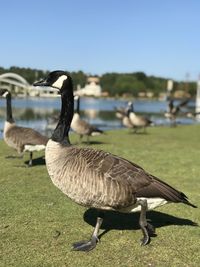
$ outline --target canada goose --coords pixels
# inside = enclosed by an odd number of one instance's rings
[[[50,139],[47,144],[45,153],[47,169],[53,183],[66,195],[71,199],[82,206],[95,208],[100,211],[109,210],[124,212],[132,212],[141,210],[140,215],[139,222],[143,235],[141,245],[146,245],[150,240],[150,235],[154,230],[153,226],[148,223],[146,217],[146,211],[165,204],[169,202],[182,203],[195,207],[197,207],[188,201],[186,195],[179,191],[152,175],[148,173],[141,167],[125,159],[107,152],[90,148],[82,148],[71,145],[68,134],[73,116],[74,104],[72,80],[68,73],[61,71],[52,71],[45,79],[35,83],[34,86],[50,86],[60,92],[62,105],[58,123]],[[73,244],[73,250],[88,251],[94,248],[98,241],[98,233],[104,218],[100,212],[90,241],[81,241]]]
[[[144,131],[146,131],[146,127],[151,125],[153,122],[148,118],[144,116],[137,115],[134,111],[134,109],[132,106],[132,110],[129,111],[129,116],[130,122],[134,125],[135,131],[136,133],[138,129],[143,128]]]
[[[124,117],[125,116],[127,115],[127,111],[130,110],[134,109],[133,108],[133,104],[130,100],[127,105],[127,107],[117,107],[113,108],[115,109],[115,115],[117,118],[122,120]]]
[[[40,151],[45,149],[46,144],[48,140],[48,138],[42,135],[38,132],[30,128],[22,127],[16,125],[13,118],[12,113],[11,97],[11,93],[8,90],[4,89],[0,89],[0,96],[5,97],[6,99],[7,104],[7,108],[6,119],[3,132],[4,140],[7,144],[9,146],[15,149],[21,155],[26,151],[30,152],[29,166],[32,166],[32,163],[33,151]]]
[[[126,116],[123,116],[122,121],[122,125],[127,128],[132,129],[134,128],[134,125],[132,124],[128,115],[124,115]]]
[[[129,108],[123,116],[121,120],[122,126],[124,126],[126,128],[131,129],[129,130],[134,129],[135,129],[135,127],[132,123],[129,117],[129,115],[131,111]]]
[[[194,119],[198,116],[200,115],[200,112],[187,112],[186,115],[189,119],[190,118]]]
[[[83,136],[87,136],[87,143],[89,143],[89,138],[90,136],[94,136],[99,135],[103,133],[103,131],[94,126],[90,124],[84,120],[80,118],[80,98],[79,96],[75,96],[75,98],[77,101],[77,107],[76,111],[73,116],[73,118],[71,124],[71,129],[75,132],[80,136],[80,141],[81,141]]]
[[[168,120],[169,118],[171,126],[176,126],[176,120],[177,116],[181,109],[181,107],[185,106],[189,101],[189,99],[185,99],[179,103],[179,104],[175,106],[174,104],[174,100],[173,99],[169,99],[168,104],[168,108],[167,112],[164,113],[164,115]]]

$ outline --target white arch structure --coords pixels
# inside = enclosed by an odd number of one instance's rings
[[[5,88],[11,91],[14,91],[14,93],[19,94],[19,93],[23,95],[30,96],[58,96],[57,92],[53,91],[52,92],[52,88],[48,87],[43,88],[43,87],[39,89],[39,88],[34,87],[27,82],[24,78],[19,75],[15,73],[5,73],[0,75],[0,88]]]
[[[15,91],[16,86],[18,88],[23,88],[25,92],[23,93],[25,93],[29,90],[31,86],[24,78],[17,74],[13,73],[5,73],[0,75],[0,87],[5,87],[5,83],[7,88],[8,87],[9,87],[11,91],[13,87]]]

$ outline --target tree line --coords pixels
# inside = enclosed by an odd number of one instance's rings
[[[107,92],[111,96],[132,96],[137,97],[139,93],[143,92],[146,93],[151,91],[156,98],[161,93],[166,92],[167,86],[167,79],[162,77],[148,76],[144,72],[122,73],[118,73],[115,72],[111,73],[106,73],[100,76],[100,82],[103,92]],[[0,67],[0,74],[10,72],[18,74],[27,80],[31,84],[35,81],[41,79],[48,74],[49,71],[27,68],[22,68],[14,66],[9,67],[11,68],[7,68]],[[173,87],[173,91],[183,91],[189,93],[193,97],[196,93],[196,82],[174,81]],[[69,72],[73,79],[75,89],[79,84],[82,88],[86,84],[88,75],[81,71],[75,72]]]

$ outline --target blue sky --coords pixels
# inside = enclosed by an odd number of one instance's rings
[[[107,72],[130,72],[143,71],[148,75],[152,75],[179,80],[197,80],[200,72],[200,0],[194,0],[69,0],[8,0],[1,2],[1,12],[0,19],[1,31],[0,54],[0,66],[6,68],[11,66],[28,67],[46,70],[64,69],[70,71],[82,70],[86,73],[100,75]]]

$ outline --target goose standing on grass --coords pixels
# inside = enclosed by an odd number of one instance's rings
[[[133,102],[130,101],[128,102],[126,107],[114,107],[116,119],[117,118],[122,120],[124,116],[128,115],[127,114],[127,111],[130,110],[134,109],[133,108]]]
[[[132,123],[129,117],[129,115],[131,111],[132,110],[128,109],[125,114],[125,116],[124,114],[121,120],[122,124],[122,127],[123,125],[126,129],[127,128],[131,130],[136,128],[135,127]]]
[[[4,89],[0,89],[0,96],[6,98],[7,106],[6,105],[7,110],[6,117],[3,134],[4,140],[8,146],[9,146],[15,149],[21,155],[26,151],[30,152],[29,166],[32,166],[32,162],[33,152],[35,151],[39,151],[44,150],[48,140],[48,138],[42,135],[38,132],[30,128],[22,127],[16,125],[13,118],[12,113],[11,98],[11,94],[8,90]]]
[[[129,117],[130,121],[134,126],[135,132],[136,134],[137,130],[143,128],[144,132],[146,131],[146,127],[150,126],[153,122],[148,118],[144,116],[137,115],[134,111],[134,109],[132,106],[132,110],[129,111]]]
[[[128,102],[126,107],[117,107],[119,108],[115,107],[114,110],[115,108],[115,114],[116,118],[120,119],[121,120],[121,124],[122,128],[124,126],[125,128],[129,128],[129,129],[133,128],[132,122],[131,124],[129,117],[128,116],[128,115],[131,110],[133,110],[133,102],[130,101]]]
[[[179,103],[179,104],[175,106],[174,104],[174,100],[173,99],[169,99],[168,105],[168,109],[167,112],[164,113],[165,118],[169,119],[170,121],[170,125],[172,126],[176,126],[176,119],[178,115],[178,114],[183,106],[187,105],[187,104],[189,101],[189,99],[185,99]]]
[[[71,129],[75,132],[80,136],[80,143],[83,137],[83,136],[87,136],[87,143],[89,143],[89,137],[91,136],[95,136],[99,135],[103,133],[103,131],[94,126],[90,124],[84,120],[80,118],[80,98],[79,96],[75,96],[75,100],[77,100],[77,107],[76,111],[73,116],[73,118],[71,124]]]
[[[122,119],[122,125],[126,128],[130,129],[134,129],[134,126],[131,122],[128,114],[126,115],[124,115]]]
[[[186,115],[188,118],[196,119],[200,114],[200,112],[187,112]]]
[[[88,251],[94,249],[98,241],[98,233],[102,223],[104,210],[111,210],[130,213],[128,212],[140,211],[139,223],[143,234],[141,245],[147,245],[150,241],[150,236],[154,231],[153,226],[148,223],[146,217],[146,213],[148,209],[152,209],[170,202],[181,203],[196,207],[188,201],[186,195],[179,191],[152,175],[148,173],[141,167],[127,160],[120,157],[104,151],[87,148],[82,148],[70,145],[70,142],[68,134],[73,116],[74,103],[72,79],[65,71],[52,71],[45,79],[34,84],[36,86],[50,86],[60,92],[62,105],[58,123],[50,139],[47,144],[45,153],[47,169],[52,181],[64,194],[77,203],[81,205],[89,208],[93,207],[100,211],[97,218],[97,222],[90,240],[88,241],[81,241],[73,244],[73,250]]]

